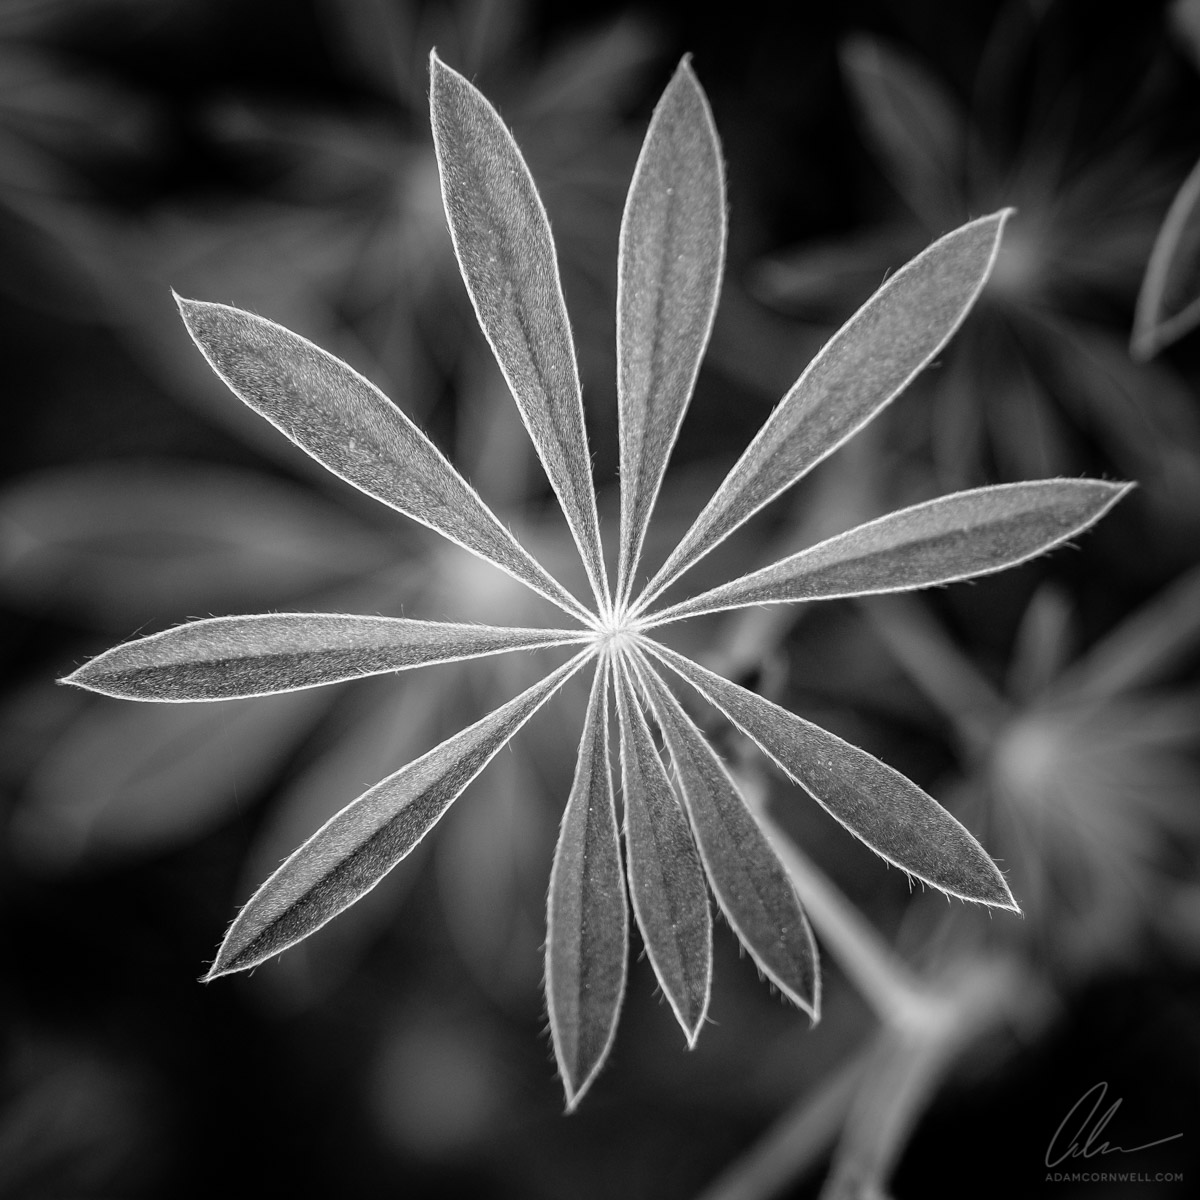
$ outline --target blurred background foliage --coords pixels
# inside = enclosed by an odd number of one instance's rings
[[[1200,333],[1139,364],[1127,352],[1135,302],[1158,227],[1200,151],[1200,17],[1193,3],[1111,5],[1102,21],[1089,0],[861,0],[840,6],[367,0],[0,0],[0,310],[7,370],[0,506],[0,939],[0,1196],[200,1196],[236,1177],[248,1193],[552,1197],[748,1196],[778,1194],[815,1195],[861,1073],[881,1050],[870,1015],[828,958],[824,1021],[815,1029],[771,997],[720,935],[712,1025],[687,1055],[639,960],[611,1067],[578,1113],[564,1120],[540,1005],[544,894],[584,696],[539,717],[451,811],[437,837],[323,934],[245,979],[195,984],[229,916],[285,853],[363,788],[527,684],[534,664],[521,655],[222,706],[127,705],[55,687],[52,680],[117,640],[213,613],[325,608],[526,625],[548,618],[541,602],[329,477],[228,395],[187,340],[168,290],[259,310],[351,361],[424,425],[544,562],[575,583],[570,544],[459,282],[441,208],[425,102],[428,49],[476,80],[515,129],[552,216],[580,355],[605,530],[616,529],[613,309],[620,209],[649,112],[679,55],[688,51],[711,98],[729,164],[732,244],[712,349],[659,506],[647,556],[658,560],[823,339],[915,251],[965,218],[1016,205],[993,281],[950,349],[880,422],[694,572],[697,588],[897,506],[953,488],[1061,473],[1137,479],[1141,487],[1078,548],[979,583],[914,598],[749,612],[698,622],[689,651],[878,754],[948,803],[1000,859],[1026,915],[1018,922],[918,895],[724,735],[724,749],[841,888],[920,971],[1003,961],[1005,1003],[948,1073],[899,1154],[896,1196],[1089,1194],[1043,1181],[1045,1143],[1075,1098],[1104,1078],[1144,1139],[1189,1129],[1153,1167],[1198,1171],[1194,1119],[1200,1100]]]

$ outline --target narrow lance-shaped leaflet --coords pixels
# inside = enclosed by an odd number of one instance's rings
[[[843,74],[880,164],[900,195],[925,228],[946,228],[961,210],[961,179],[969,135],[966,115],[960,103],[919,63],[881,39],[860,34],[843,41],[840,56]]]
[[[878,414],[946,344],[978,297],[995,261],[1000,236],[1009,209],[969,223],[939,239],[890,278],[822,349],[779,404],[633,607],[636,616],[663,590],[760,509],[792,485]]]
[[[1175,197],[1156,238],[1137,301],[1131,339],[1131,354],[1137,360],[1145,362],[1200,324],[1200,289],[1197,285],[1200,265],[1200,163],[1197,163]]]
[[[555,248],[546,212],[518,145],[492,105],[470,82],[431,54],[431,119],[445,211],[461,272],[481,326],[504,375],[576,541],[601,612],[608,606],[608,593],[575,352],[563,296]]]
[[[114,697],[146,701],[214,701],[281,693],[367,676],[506,652],[575,643],[589,636],[583,631],[492,627],[387,617],[316,613],[282,613],[202,619],[118,646],[90,660],[62,681]]]
[[[1041,554],[1082,532],[1108,511],[1133,485],[1091,480],[1055,479],[992,486],[956,493],[893,512],[650,616],[645,628],[698,615],[757,604],[782,603],[899,592],[955,582],[1006,569]]]
[[[590,647],[526,691],[377,784],[330,819],[279,868],[248,901],[227,932],[207,979],[255,966],[313,933],[379,883],[419,842],[496,753],[594,652]]]
[[[627,601],[642,544],[672,448],[692,394],[716,310],[723,268],[726,234],[725,184],[719,141],[705,95],[685,57],[655,108],[628,194],[621,228],[618,264],[617,337],[621,510],[617,603]]]
[[[590,614],[516,540],[427,437],[383,393],[344,362],[278,324],[230,306],[175,297],[188,331],[214,370],[241,400],[281,430],[286,436],[334,474],[365,493],[425,525],[513,576],[586,624],[593,624]]]
[[[640,654],[636,661],[637,677],[669,750],[676,778],[710,885],[724,915],[758,967],[790,999],[816,1020],[819,1012],[819,973],[817,948],[800,902],[783,866],[741,796],[732,777],[701,732],[644,657]]]
[[[597,667],[584,725],[572,789],[564,811],[551,874],[547,906],[546,995],[554,1051],[565,1090],[568,1111],[576,1107],[602,1067],[613,1042],[626,981],[629,936],[628,909],[609,757],[608,714],[610,659],[605,654]]]
[[[646,648],[694,687],[786,773],[846,827],[881,857],[930,885],[959,898],[1019,911],[1001,872],[975,838],[936,801],[899,772],[834,735],[660,645],[647,641]]]
[[[684,1032],[689,1046],[694,1046],[709,1003],[712,967],[711,920],[704,875],[693,838],[622,662],[616,682],[625,819],[625,835],[629,889],[638,926],[656,976]]]

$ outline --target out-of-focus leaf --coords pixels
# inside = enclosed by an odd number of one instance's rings
[[[431,116],[446,212],[458,261],[481,327],[504,374],[584,559],[596,598],[602,606],[607,600],[607,587],[576,360],[548,218],[521,152],[495,109],[466,79],[445,65],[431,54]]]
[[[211,366],[237,396],[338,477],[501,568],[586,623],[587,611],[518,544],[478,495],[421,431],[383,394],[348,365],[303,338],[263,318],[229,306],[177,298],[186,326]]]
[[[1172,508],[1191,519],[1200,504],[1200,416],[1192,390],[1163,362],[1134,363],[1125,347],[1105,333],[1046,311],[1038,314],[1044,338],[1053,340],[1055,355],[1047,369],[1064,404],[1077,412],[1076,422],[1094,436],[1102,436],[1113,462],[1131,478],[1142,481],[1148,499],[1169,500]]]
[[[1085,656],[1065,670],[1059,684],[1092,701],[1110,700],[1121,693],[1156,684],[1193,660],[1200,649],[1200,567],[1194,567],[1159,593],[1093,646]]]
[[[860,34],[847,40],[841,51],[842,66],[878,152],[894,185],[911,208],[929,227],[940,228],[950,221],[961,220],[958,199],[961,192],[966,120],[960,105],[946,93],[941,84],[912,59],[877,39]]]
[[[376,616],[317,613],[282,613],[208,618],[180,626],[111,649],[94,658],[61,681],[112,696],[143,701],[211,701],[264,695],[318,686],[364,676],[477,657],[517,649],[561,645],[580,639],[571,632],[467,625]]]
[[[1175,36],[1191,59],[1194,67],[1200,71],[1200,4],[1195,0],[1172,0],[1169,6],[1168,20],[1171,31]]]
[[[133,95],[100,75],[82,73],[78,64],[58,59],[39,50],[18,49],[12,44],[0,44],[0,66],[4,83],[0,98],[0,197],[10,195],[22,209],[30,193],[48,198],[75,190],[79,185],[71,176],[85,156],[126,152],[143,147],[152,136],[151,111]]]
[[[773,761],[855,835],[886,860],[918,878],[954,896],[1018,911],[1003,875],[973,836],[944,808],[899,772],[832,734],[656,643],[647,646],[749,737]]]
[[[636,604],[639,610],[716,545],[871,420],[936,355],[963,320],[981,291],[993,264],[1008,209],[970,223],[939,239],[889,279],[825,346],[773,412]]]
[[[804,243],[794,249],[775,254],[756,265],[748,276],[754,293],[767,303],[789,313],[813,321],[836,321],[846,305],[877,288],[886,263],[893,262],[909,239],[907,225],[900,231],[888,226],[878,231],[866,230],[851,240],[825,240]]]
[[[636,919],[655,974],[685,1034],[689,1047],[694,1046],[708,1008],[712,975],[711,919],[703,870],[693,837],[626,673],[618,671],[616,685],[625,817],[625,835],[629,888]]]
[[[168,848],[201,834],[248,801],[268,782],[287,754],[306,737],[314,720],[328,704],[328,693],[307,691],[250,702],[233,701],[226,705],[128,707],[90,704],[64,733],[32,775],[14,817],[13,838],[23,856],[49,869],[72,869],[84,864],[129,859]]]
[[[563,816],[549,887],[546,947],[546,994],[552,1040],[569,1110],[578,1104],[605,1062],[614,1038],[626,979],[628,948],[628,911],[609,758],[608,725],[608,685],[611,668],[606,660],[597,669],[582,734],[574,781]]]
[[[724,181],[720,147],[707,100],[686,58],[680,65],[655,109],[629,190],[621,231],[618,272],[617,336],[620,449],[621,526],[617,594],[623,601],[627,596],[664,471],[693,390],[715,314],[723,268],[726,231]]]
[[[1132,486],[1093,480],[1058,479],[991,486],[957,493],[896,511],[653,615],[651,624],[748,605],[822,599],[903,591],[950,583],[1002,570],[1033,558],[1083,531],[1101,517]]]
[[[509,702],[378,783],[328,821],[277,870],[249,900],[230,927],[206,978],[247,969],[305,938],[359,899],[412,850],[494,755],[562,684],[583,665],[591,651],[585,651]]]
[[[1200,166],[1199,162],[1180,188],[1159,231],[1148,264],[1136,306],[1130,352],[1139,360],[1147,360],[1192,330],[1200,321]]]
[[[388,562],[386,543],[303,489],[271,481],[268,477],[227,468],[121,464],[47,471],[18,480],[0,494],[0,590],[14,602],[128,627],[131,619],[188,606],[191,612],[236,607],[245,602],[276,601],[342,580]]]
[[[540,72],[528,79],[529,90],[522,98],[522,119],[546,119],[572,122],[573,127],[599,121],[614,121],[622,105],[628,102],[643,70],[656,63],[658,55],[653,32],[642,13],[623,12],[577,37],[566,38],[542,63]]]
[[[725,767],[703,735],[644,658],[638,662],[638,677],[648,696],[651,710],[669,749],[674,772],[710,884],[723,913],[756,964],[784,994],[816,1021],[819,1010],[819,970],[816,944],[792,884]]]

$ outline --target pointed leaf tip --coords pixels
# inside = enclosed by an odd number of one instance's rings
[[[227,931],[209,977],[249,969],[304,939],[374,888],[423,838],[492,758],[591,655],[589,648],[533,686],[372,787],[330,819],[274,872],[244,906]]]
[[[383,393],[348,364],[283,326],[235,307],[211,302],[182,300],[180,306],[185,325],[206,360],[233,393],[329,471],[366,494],[421,523],[501,569],[587,624],[589,612],[535,561],[422,431]]]
[[[68,678],[72,683],[106,695],[130,700],[183,702],[223,700],[280,693],[433,664],[581,640],[574,633],[425,621],[403,618],[320,613],[283,613],[201,619],[115,647],[88,661]]]
[[[1099,520],[1133,485],[1086,479],[1050,479],[988,486],[948,495],[897,510],[653,615],[653,624],[749,605],[817,600],[908,591],[976,578],[1022,564],[1067,542]]]
[[[628,955],[628,911],[608,750],[608,663],[602,663],[597,669],[580,742],[574,780],[563,816],[552,869],[547,904],[547,932],[545,956],[545,990],[553,1049],[566,1096],[567,1112],[573,1110],[601,1070],[612,1046],[625,987]]]
[[[577,364],[550,224],[531,173],[512,134],[492,104],[468,79],[446,67],[434,66],[430,99],[431,123],[445,213],[457,261],[480,326],[492,350],[563,511],[582,559],[599,609],[606,608],[608,591]]]
[[[620,444],[620,545],[618,557],[618,595],[627,599],[666,466],[688,406],[711,331],[723,275],[726,235],[725,181],[721,149],[707,98],[685,57],[654,109],[628,192],[621,225],[618,262],[617,333],[618,408]]]
[[[1019,912],[1003,874],[974,836],[934,799],[899,772],[860,749],[657,643],[647,645],[651,653],[694,687],[839,822],[885,860],[953,897]]]
[[[695,1044],[708,1010],[712,977],[711,918],[703,869],[690,829],[635,693],[624,663],[616,681],[621,766],[625,808],[626,869],[633,910],[651,966],[691,1049]]]
[[[760,971],[794,1003],[816,1020],[820,979],[817,947],[793,885],[722,761],[643,655],[635,660],[638,677],[671,756],[676,784],[688,815],[711,888],[726,919]]]
[[[943,236],[892,275],[829,340],[778,405],[633,606],[635,614],[644,611],[660,593],[747,520],[799,480],[881,412],[936,357],[963,322],[980,295],[995,262],[1002,228],[1010,212],[1006,209],[967,223]]]

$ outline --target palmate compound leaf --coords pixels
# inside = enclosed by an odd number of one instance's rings
[[[677,785],[687,811],[708,879],[722,912],[761,971],[815,1021],[819,1012],[819,960],[813,936],[796,894],[781,863],[742,798],[731,776],[704,736],[643,656],[635,660],[638,680],[669,751]]]
[[[629,936],[628,911],[608,747],[608,697],[611,669],[607,655],[597,667],[582,735],[573,785],[564,812],[550,880],[547,911],[546,994],[554,1052],[565,1090],[568,1112],[577,1105],[605,1062],[613,1041],[626,981]]]
[[[483,331],[507,381],[581,553],[598,604],[603,611],[608,594],[575,353],[548,219],[530,172],[513,137],[492,105],[471,83],[432,54],[430,109],[445,210],[461,272]]]
[[[1200,163],[1197,163],[1177,193],[1156,238],[1136,304],[1130,352],[1138,361],[1146,361],[1200,324]]]
[[[208,978],[248,968],[304,938],[364,894],[411,850],[504,744],[589,658],[601,658],[551,884],[547,984],[555,1046],[571,1106],[589,1085],[606,1056],[621,1001],[627,933],[606,735],[608,682],[616,686],[629,890],[653,969],[692,1045],[707,1010],[712,968],[706,869],[723,909],[765,972],[813,1014],[818,1004],[815,953],[800,908],[721,765],[657,675],[660,662],[684,678],[861,839],[900,868],[956,896],[1016,909],[1002,875],[971,835],[930,796],[871,756],[644,637],[641,615],[678,576],[876,415],[944,345],[976,299],[990,271],[1007,211],[974,221],[940,239],[889,280],[826,346],[779,405],[631,611],[625,606],[645,529],[708,334],[723,258],[724,208],[720,156],[707,104],[685,60],[659,106],[631,190],[622,231],[620,312],[622,513],[618,619],[609,610],[575,361],[545,213],[515,144],[486,99],[433,58],[434,135],[455,246],[475,307],[562,504],[596,592],[599,612],[593,615],[532,559],[414,424],[352,368],[276,324],[227,306],[178,300],[186,325],[209,362],[237,395],[336,475],[508,572],[588,626],[589,632],[490,629],[302,614],[205,621],[112,651],[77,671],[71,682],[198,692],[311,684],[435,659],[576,640],[592,644],[538,684],[377,784],[322,826],[252,897],[227,933]],[[726,587],[723,603],[811,598],[814,587],[864,589],[864,579],[922,587],[1016,562],[1083,527],[1120,494],[1116,485],[1053,481],[946,498],[867,525]],[[218,643],[234,629],[278,632],[240,658]],[[635,671],[670,752],[676,780],[667,773],[634,684]],[[304,620],[317,622],[316,654],[298,652],[290,637]],[[337,639],[356,620],[373,631],[369,649]],[[964,545],[953,520],[965,515],[971,541],[983,532],[984,551]],[[1019,504],[1050,486],[1057,497],[1049,506]],[[214,682],[218,663],[238,676],[232,684]],[[711,594],[687,610],[710,612]],[[996,521],[996,493],[1010,504]]]
[[[1133,485],[1092,480],[1056,479],[991,486],[948,495],[885,515],[768,566],[651,615],[646,627],[684,618],[743,606],[899,592],[954,582],[1005,569],[1035,557],[1085,530],[1111,508]]]
[[[936,801],[899,772],[834,735],[656,643],[646,643],[649,650],[696,689],[832,815],[884,859],[921,880],[955,897],[1019,911],[1000,870],[972,835]]]
[[[712,974],[711,919],[704,874],[693,837],[623,663],[614,663],[625,813],[625,836],[629,890],[638,926],[656,976],[684,1032],[689,1047],[694,1046],[708,1008]]]
[[[627,601],[633,575],[670,453],[690,399],[715,315],[723,270],[726,232],[725,186],[720,146],[705,95],[685,57],[655,109],[628,193],[621,229],[618,260],[617,334],[621,509],[618,600]]]
[[[678,577],[769,502],[792,485],[879,413],[945,345],[978,297],[994,263],[1001,233],[1010,209],[971,222],[942,237],[893,275],[825,345],[789,392],[785,395],[699,516],[635,603],[638,614]]]
[[[396,510],[420,522],[500,568],[587,624],[592,620],[586,609],[534,560],[423,433],[386,396],[344,362],[300,336],[268,320],[229,306],[176,297],[185,326],[213,369],[243,402],[260,414],[334,474]]]
[[[252,967],[310,935],[365,894],[414,848],[489,761],[527,721],[593,654],[589,648],[507,703],[381,781],[337,813],[279,867],[246,904],[229,929],[206,979]]]
[[[481,626],[385,617],[314,613],[285,613],[200,619],[114,648],[92,659],[62,681],[115,697],[148,701],[205,701],[267,695],[431,664],[450,662],[517,649],[567,644],[581,640],[579,632]]]

